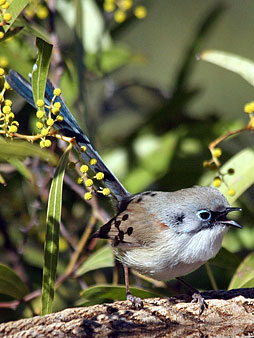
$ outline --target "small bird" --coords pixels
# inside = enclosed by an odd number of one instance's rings
[[[233,220],[226,219],[229,212],[242,210],[239,208],[230,206],[224,195],[214,188],[197,186],[172,192],[149,191],[134,195],[129,193],[105,164],[77,123],[77,122],[59,96],[57,100],[62,104],[60,112],[64,119],[61,123],[56,122],[54,126],[65,136],[75,137],[78,148],[84,145],[88,148],[86,152],[81,153],[82,158],[89,164],[90,159],[95,158],[97,162],[91,169],[95,171],[104,173],[104,182],[111,191],[111,195],[117,202],[117,211],[115,216],[94,233],[92,237],[110,239],[116,256],[124,266],[127,298],[131,301],[134,307],[138,308],[142,306],[142,300],[132,296],[129,289],[128,268],[133,268],[142,274],[158,280],[166,281],[176,278],[190,288],[194,294],[194,298],[200,301],[201,312],[206,304],[198,291],[183,281],[181,277],[195,270],[218,253],[224,236],[230,226],[241,228],[243,227]],[[16,72],[11,69],[6,78],[11,87],[35,108],[31,84]],[[45,92],[45,104],[49,105],[53,97],[54,87],[48,79]]]
[[[157,280],[167,281],[176,278],[186,275],[195,270],[218,253],[224,236],[230,226],[241,228],[243,227],[233,220],[227,220],[227,214],[233,211],[240,211],[240,208],[230,206],[224,195],[214,188],[197,186],[172,192],[150,191],[131,196],[121,202],[117,215],[99,229],[93,236],[106,239],[110,239],[116,256],[125,268],[125,273],[127,292],[127,298],[132,301],[135,307],[139,307],[140,300],[130,295],[128,277],[128,267],[132,268],[144,275]],[[191,287],[195,292],[195,297],[199,296],[198,291]],[[201,299],[202,308],[205,300]]]

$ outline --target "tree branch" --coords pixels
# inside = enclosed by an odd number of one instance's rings
[[[38,316],[13,322],[4,323],[0,325],[0,337],[33,337],[37,336],[44,337],[119,337],[177,337],[190,335],[194,337],[231,337],[245,337],[253,334],[254,328],[254,289],[223,290],[215,291],[210,291],[202,293],[208,303],[208,307],[200,317],[199,312],[199,304],[191,303],[191,298],[188,296],[182,296],[174,298],[153,298],[144,300],[144,308],[141,310],[132,310],[128,301],[119,301],[112,304],[106,304],[96,305],[89,307],[83,307],[66,309],[60,312],[44,316]]]

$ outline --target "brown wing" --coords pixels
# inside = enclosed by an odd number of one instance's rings
[[[125,209],[121,207],[121,210],[118,215],[117,215],[95,232],[96,233],[92,236],[112,240],[112,245],[115,246],[122,247],[126,245],[129,247],[137,247],[149,245],[157,233],[161,230],[160,226],[158,227],[154,219],[154,215],[149,213],[146,208],[147,204],[147,199],[152,197],[147,194],[146,192],[144,197],[144,192],[143,194],[137,195],[131,200],[126,204]]]

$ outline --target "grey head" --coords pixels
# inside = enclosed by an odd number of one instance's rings
[[[180,190],[173,192],[165,193],[163,199],[168,201],[167,208],[163,210],[162,209],[156,214],[161,215],[160,220],[161,221],[178,233],[187,233],[194,234],[204,230],[211,230],[220,227],[222,231],[226,227],[231,226],[239,228],[243,227],[233,220],[226,219],[229,212],[235,211],[239,211],[242,209],[235,207],[231,207],[223,194],[217,189],[210,187],[202,187],[196,186],[194,187]]]

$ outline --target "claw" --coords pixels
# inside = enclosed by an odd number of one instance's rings
[[[133,296],[130,292],[127,292],[126,295],[127,300],[131,302],[132,303],[132,307],[133,309],[138,310],[143,308],[143,300],[142,302],[141,298]]]
[[[204,312],[205,308],[208,308],[208,304],[207,303],[200,293],[198,292],[192,294],[192,303],[199,303],[200,307],[199,314],[200,315]]]

